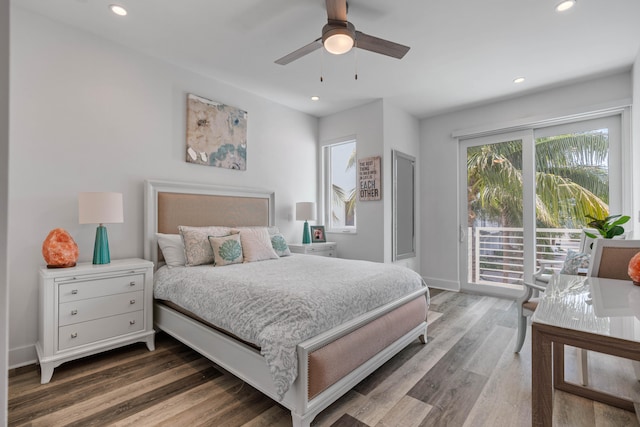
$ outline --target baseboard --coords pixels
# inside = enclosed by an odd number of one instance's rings
[[[423,276],[423,280],[424,280],[428,287],[433,288],[451,291],[460,292],[460,285],[458,281],[453,281],[428,277]]]
[[[26,346],[12,349],[9,350],[8,355],[9,369],[13,369],[37,363],[37,355],[35,347],[35,344]]]

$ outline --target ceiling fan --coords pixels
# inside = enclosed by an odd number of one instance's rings
[[[336,55],[346,53],[354,47],[400,59],[407,53],[410,47],[365,34],[356,30],[354,25],[347,21],[348,4],[346,0],[326,0],[326,5],[328,21],[322,30],[322,36],[310,43],[275,61],[276,64],[285,65],[306,55],[322,47],[329,52]]]

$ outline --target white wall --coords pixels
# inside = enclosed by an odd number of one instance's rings
[[[357,143],[357,157],[362,158],[374,156],[383,156],[384,162],[388,156],[384,152],[383,137],[383,100],[378,100],[362,106],[321,118],[319,122],[319,131],[320,151],[323,146],[333,142],[337,139],[355,135]],[[380,262],[384,262],[384,201],[387,197],[386,189],[383,188],[383,201],[357,201],[356,210],[357,234],[328,233],[327,238],[338,243],[338,253],[341,258],[360,259]]]
[[[0,425],[7,425],[7,377],[8,361],[7,357],[8,341],[8,277],[7,240],[9,171],[9,79],[10,13],[10,7],[9,0],[0,0],[0,373]]]
[[[460,290],[460,281],[458,275],[458,143],[451,135],[455,130],[496,126],[511,122],[549,115],[563,116],[589,111],[592,107],[631,98],[631,76],[629,72],[614,75],[539,92],[517,98],[426,119],[421,121],[421,152],[422,218],[423,224],[429,224],[429,228],[423,227],[421,237],[421,264],[422,274],[430,286],[446,289]]]
[[[10,365],[19,365],[34,361],[34,344],[37,338],[38,269],[42,266],[41,245],[49,230],[56,227],[67,228],[80,247],[80,261],[91,261],[96,226],[78,224],[77,193],[84,191],[115,191],[124,193],[125,223],[108,225],[112,259],[143,256],[143,183],[146,178],[270,189],[276,192],[276,224],[291,241],[301,239],[301,226],[292,220],[295,201],[316,199],[318,120],[242,90],[142,55],[129,49],[17,8],[13,8],[11,34],[11,154],[9,223],[10,300]],[[186,93],[192,93],[248,111],[247,171],[242,172],[185,163]]]
[[[357,159],[374,156],[381,156],[382,174],[382,201],[357,201],[357,234],[328,233],[328,239],[338,242],[338,252],[341,258],[361,259],[379,262],[391,262],[392,256],[392,148],[414,156],[418,161],[420,146],[420,131],[419,120],[395,106],[384,100],[377,100],[365,105],[321,118],[319,128],[320,150],[326,145],[343,138],[355,135],[357,142]],[[419,256],[397,262],[420,272]],[[417,182],[418,194],[419,198],[419,182]],[[419,219],[419,207],[416,214]],[[419,242],[416,253],[419,254]],[[419,237],[419,224],[417,233]]]
[[[640,51],[639,51],[634,64],[632,72],[633,90],[633,103],[636,108],[632,108],[632,137],[633,157],[632,164],[634,165],[633,170],[633,186],[634,196],[638,196],[638,192],[640,189],[640,168],[637,166],[640,165]],[[634,197],[632,219],[635,223],[634,230],[634,239],[640,239],[640,197]]]
[[[416,222],[416,257],[396,261],[396,263],[420,272],[420,234],[421,230],[420,207],[420,163],[419,159],[420,151],[420,123],[418,119],[384,100],[384,121],[383,179],[385,192],[383,196],[385,217],[384,222],[384,262],[391,262],[393,241],[392,228],[393,228],[392,197],[393,186],[392,177],[392,149],[416,157],[416,180],[415,184],[416,206],[415,218]]]

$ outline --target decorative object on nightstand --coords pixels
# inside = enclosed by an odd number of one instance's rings
[[[318,225],[320,226],[311,226],[311,231],[312,243],[322,243],[326,242],[326,239],[324,226]]]
[[[40,269],[39,280],[39,333],[36,349],[41,371],[41,384],[49,383],[55,368],[66,362],[137,342],[145,342],[150,352],[155,349],[152,311],[153,263],[142,259],[114,260],[109,265],[94,265],[90,263],[79,263],[75,268],[61,269]]]
[[[47,268],[67,268],[75,266],[79,255],[78,246],[70,234],[65,230],[61,228],[55,228],[49,232],[42,245],[42,254],[47,265]]]
[[[313,255],[328,257],[337,257],[337,243],[333,242],[325,242],[323,243],[299,244],[289,244],[289,248],[291,252],[295,253]]]
[[[304,221],[303,236],[302,243],[307,244],[311,243],[311,235],[309,227],[308,220],[316,220],[316,207],[314,202],[297,202],[296,205],[296,220],[300,221]]]
[[[111,223],[123,223],[123,197],[122,193],[107,192],[84,192],[79,194],[79,224],[99,224],[96,230],[96,237],[94,247],[93,260],[93,264],[110,264],[110,257],[107,233],[107,228],[102,224]]]
[[[639,252],[633,256],[629,262],[628,267],[628,274],[632,281],[634,285],[640,286],[640,252]]]

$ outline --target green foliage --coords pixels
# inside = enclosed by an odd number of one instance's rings
[[[599,218],[608,216],[608,173],[607,169],[608,135],[606,130],[577,134],[562,135],[536,139],[535,153],[536,165],[536,190],[535,201],[537,226],[551,228],[577,228],[585,225],[583,218],[588,216]],[[495,222],[504,226],[522,226],[523,198],[522,155],[522,141],[515,140],[472,147],[467,150],[467,181],[470,227],[478,219]]]
[[[603,219],[599,219],[589,215],[585,216],[593,221],[588,223],[588,226],[597,230],[602,237],[606,239],[610,239],[616,236],[624,234],[624,228],[622,225],[630,220],[630,216],[615,215],[607,217]],[[585,230],[586,235],[591,238],[597,238],[597,236],[593,233],[588,232]]]

